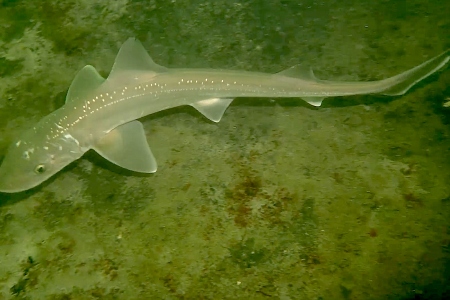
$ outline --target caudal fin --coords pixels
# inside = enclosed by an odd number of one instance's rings
[[[434,73],[446,65],[450,59],[450,48],[441,54],[411,69],[400,74],[387,79],[383,80],[389,87],[386,89],[380,92],[380,94],[388,95],[390,96],[401,95],[405,93],[413,86],[418,82]]]

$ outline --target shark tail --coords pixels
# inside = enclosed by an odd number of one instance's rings
[[[443,67],[447,64],[450,59],[450,49],[437,56],[413,68],[398,75],[382,80],[388,87],[380,92],[380,94],[391,96],[401,95],[407,92],[410,88],[423,79],[429,76]]]

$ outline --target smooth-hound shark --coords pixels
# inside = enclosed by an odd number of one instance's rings
[[[67,93],[65,105],[43,118],[33,127],[23,133],[8,149],[0,169],[0,192],[14,193],[32,188],[40,184],[72,162],[78,159],[88,150],[93,149],[106,159],[123,168],[137,172],[154,173],[157,168],[157,163],[148,145],[143,127],[137,119],[162,110],[184,105],[191,105],[207,118],[218,123],[233,99],[237,97],[300,97],[313,106],[320,106],[324,98],[329,97],[364,94],[402,95],[418,82],[446,65],[450,58],[450,49],[439,55],[403,73],[383,80],[366,82],[341,82],[318,80],[311,70],[296,66],[275,74],[241,71],[202,69],[168,69],[155,63],[138,40],[130,38],[121,47],[109,76],[105,80],[92,65],[85,66],[75,77]]]

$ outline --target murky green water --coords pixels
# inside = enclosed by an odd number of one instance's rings
[[[450,203],[449,108],[442,107],[450,96],[450,74],[448,68],[399,98],[369,96],[326,99],[323,108],[315,109],[299,99],[236,99],[219,124],[213,124],[191,108],[181,107],[143,118],[149,143],[158,161],[159,171],[152,176],[137,176],[114,167],[91,154],[73,164],[37,189],[14,195],[0,194],[0,299],[414,299],[443,299],[450,296]],[[156,62],[167,67],[200,67],[239,69],[276,72],[299,63],[311,65],[319,78],[341,80],[372,80],[388,77],[408,69],[450,48],[450,4],[421,1],[342,2],[256,1],[77,1],[0,1],[0,156],[15,136],[61,105],[74,74],[87,63],[93,65],[106,77],[122,42],[132,35],[140,39]]]

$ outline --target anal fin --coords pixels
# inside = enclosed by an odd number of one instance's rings
[[[157,169],[157,163],[148,145],[142,124],[138,121],[133,121],[119,126],[111,131],[96,144],[93,149],[106,159],[115,164],[121,167],[135,172],[154,173]]]
[[[324,99],[324,97],[301,97],[302,99],[311,105],[318,107],[321,106],[322,103]]]

